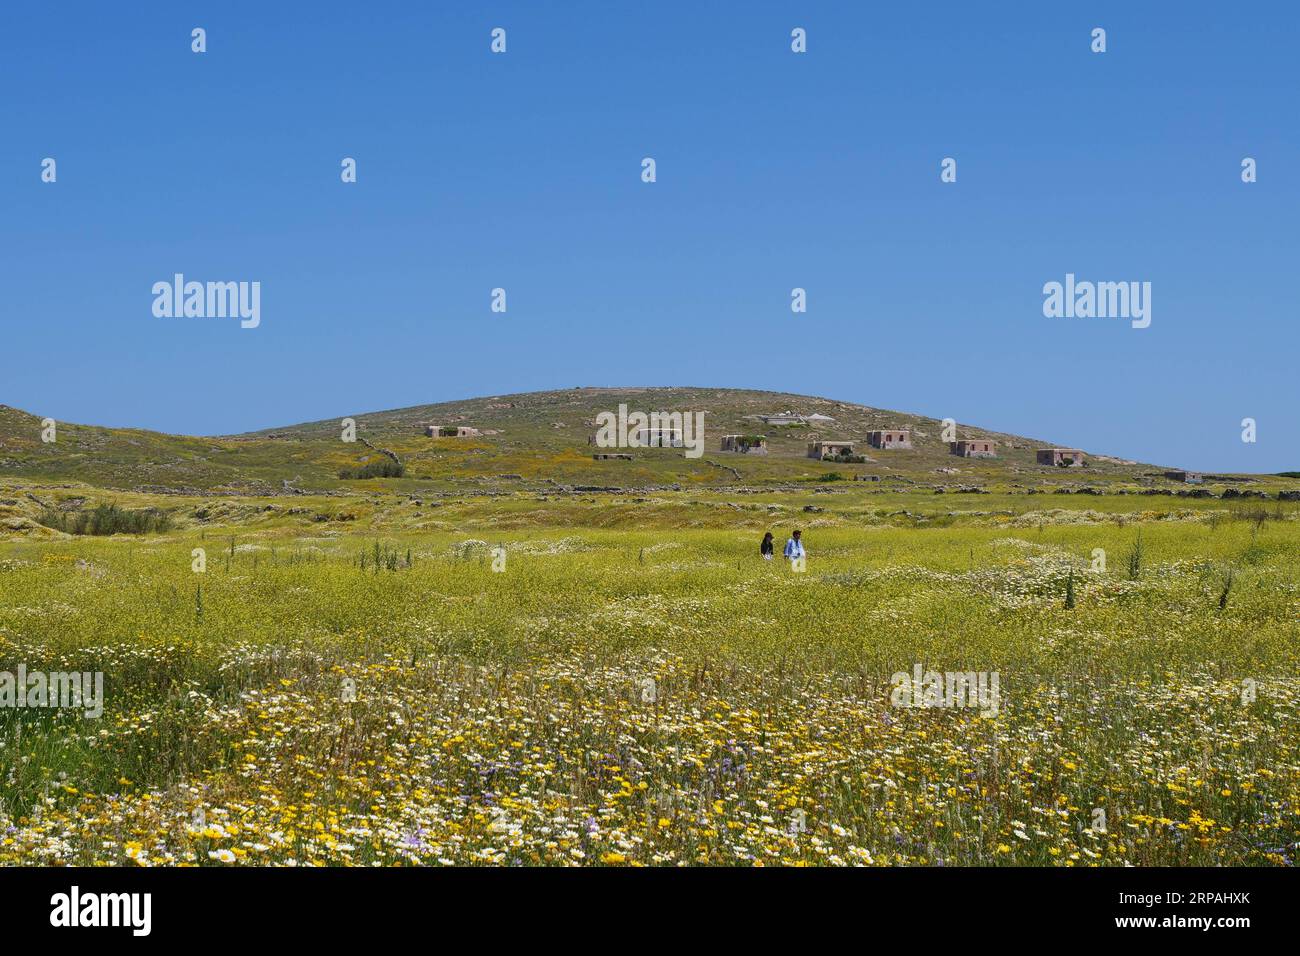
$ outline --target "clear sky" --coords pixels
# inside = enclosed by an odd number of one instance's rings
[[[450,399],[580,385],[706,385],[781,389],[926,414],[1158,463],[1239,472],[1300,468],[1296,276],[1300,268],[1300,3],[1139,3],[449,2],[6,3],[0,10],[0,279],[5,293],[0,401],[60,420],[214,435]],[[236,319],[155,318],[151,287],[179,272],[194,280],[261,282],[261,326],[243,330]],[[1070,273],[1082,280],[1151,282],[1151,323],[1043,316],[1043,285]],[[942,158],[957,159],[957,183],[940,182]],[[358,182],[340,182],[342,158],[356,158]],[[207,29],[207,53],[191,53],[192,28]],[[507,313],[489,310],[492,288],[507,290]],[[807,313],[790,311],[793,287],[807,289]],[[506,29],[507,53],[490,52],[492,28]],[[1258,182],[1241,182],[1242,158],[1257,160]],[[791,52],[793,28],[806,28],[808,53]],[[1241,442],[1244,417],[1257,419],[1258,442]],[[642,158],[656,159],[657,182],[641,182]],[[41,182],[43,158],[57,160],[57,182]],[[1105,54],[1090,52],[1096,26],[1107,29]]]

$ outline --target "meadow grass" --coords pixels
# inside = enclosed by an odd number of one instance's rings
[[[412,513],[409,502],[311,504],[360,516],[314,529],[249,512],[247,525],[131,537],[11,541],[0,544],[0,669],[103,671],[106,707],[98,720],[70,711],[0,709],[0,863],[543,864],[1292,865],[1300,836],[1300,525],[1293,511],[1152,511],[1148,500],[1099,497],[1082,505],[1049,497],[935,501],[932,496],[807,496],[835,513],[768,512],[780,495],[734,501],[542,502],[524,496]],[[909,709],[891,705],[891,674],[924,670],[998,672],[1001,704],[995,717],[969,708]],[[810,553],[806,573],[759,560],[757,528],[803,526]],[[206,551],[206,570],[194,572],[194,548]],[[1141,531],[1140,566],[1129,567]]]

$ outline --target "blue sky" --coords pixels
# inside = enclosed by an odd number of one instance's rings
[[[1233,13],[1210,3],[599,3],[266,3],[6,4],[1,13],[0,279],[6,292],[0,401],[62,420],[213,435],[449,399],[579,385],[711,385],[789,390],[926,414],[1165,464],[1241,472],[1300,468],[1295,277],[1300,256],[1298,5],[1262,2]],[[1042,286],[1070,272],[1085,280],[1152,282],[1152,327],[1137,331],[1125,320],[1044,318]],[[262,323],[153,316],[151,286],[179,271],[189,279],[260,281]],[[342,157],[358,160],[358,183],[340,182]],[[490,30],[507,29],[507,54],[490,53]],[[791,288],[807,289],[808,313],[791,313]],[[958,182],[940,183],[940,160],[957,159]],[[792,28],[807,29],[808,53],[790,52]],[[1241,183],[1240,161],[1256,158],[1259,182]],[[207,29],[208,52],[191,53],[190,30]],[[492,288],[507,289],[508,312],[489,311]],[[42,158],[57,159],[57,183],[40,182]],[[1107,53],[1090,52],[1090,31],[1107,29]],[[1241,442],[1242,418],[1258,420],[1258,442]],[[640,182],[644,156],[656,158],[657,183]]]

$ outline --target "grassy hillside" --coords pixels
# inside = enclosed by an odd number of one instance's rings
[[[999,458],[987,462],[951,456],[936,419],[825,399],[771,392],[692,388],[577,388],[567,390],[489,397],[373,413],[355,412],[358,442],[344,443],[339,420],[317,421],[242,435],[202,438],[58,422],[56,442],[42,443],[39,417],[0,405],[0,477],[82,482],[97,487],[156,493],[270,495],[308,491],[340,492],[470,485],[511,490],[552,484],[634,488],[680,485],[774,485],[816,480],[836,471],[846,477],[872,475],[898,483],[955,489],[962,485],[1015,487],[1151,482],[1159,467],[1104,459],[1104,449],[1092,449],[1087,469],[1055,469],[1035,464],[1034,449],[1053,443],[961,423],[957,435],[998,441]],[[593,461],[589,443],[598,413],[613,410],[623,401],[634,411],[704,411],[706,452],[694,461],[675,449],[632,449],[633,461]],[[855,439],[870,462],[850,465],[817,462],[804,456],[808,440]],[[339,473],[379,457],[383,448],[402,458],[407,474],[396,479],[344,479]],[[913,430],[914,451],[875,451],[864,444],[868,429],[905,425]],[[718,443],[725,433],[766,433],[771,453],[766,457],[720,452]],[[834,418],[814,426],[768,427],[758,416],[787,411]],[[477,438],[431,439],[423,434],[427,424],[465,424],[484,432]]]

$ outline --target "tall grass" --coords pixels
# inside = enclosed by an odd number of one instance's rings
[[[1140,578],[1142,571],[1144,554],[1141,531],[1139,528],[1134,546],[1129,553],[1127,561],[1128,578],[1132,581],[1136,581]]]
[[[166,532],[174,526],[170,514],[157,509],[125,510],[114,504],[103,503],[88,511],[83,510],[66,512],[46,507],[38,520],[44,526],[70,534],[100,536],[119,534],[153,534]]]

